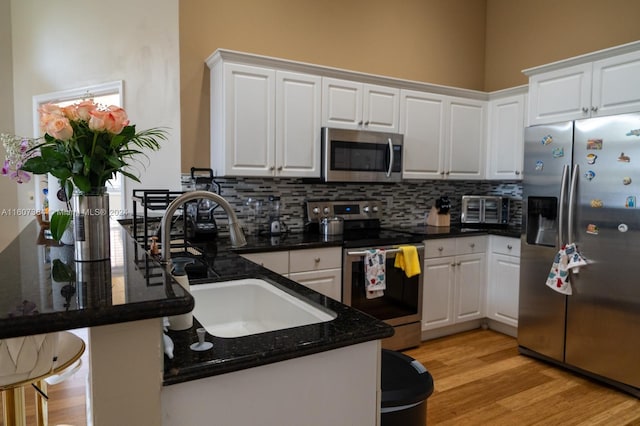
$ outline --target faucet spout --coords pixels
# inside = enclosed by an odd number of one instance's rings
[[[162,242],[161,251],[161,259],[162,263],[169,263],[170,259],[170,235],[171,219],[180,206],[189,201],[200,199],[208,199],[216,203],[223,208],[229,218],[230,238],[232,247],[241,247],[247,244],[246,239],[239,223],[236,215],[228,201],[221,196],[212,192],[200,190],[184,193],[173,200],[167,207],[161,221]]]

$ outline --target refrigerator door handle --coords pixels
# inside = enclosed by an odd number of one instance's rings
[[[575,218],[576,192],[577,184],[579,173],[579,165],[575,164],[573,168],[572,174],[571,183],[569,194],[568,220],[568,224],[567,235],[568,239],[567,243],[572,244],[574,241],[574,226]]]
[[[559,203],[558,226],[558,250],[567,242],[564,240],[565,236],[565,203],[567,196],[568,183],[570,167],[569,165],[564,165],[563,168],[561,183],[561,187]]]

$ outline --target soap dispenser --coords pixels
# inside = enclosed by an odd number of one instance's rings
[[[188,277],[185,269],[186,265],[194,263],[194,259],[186,257],[178,257],[172,260],[173,269],[172,273],[174,280],[178,282],[187,292],[190,292],[190,286]],[[191,328],[193,324],[193,315],[191,311],[187,313],[169,317],[169,330],[179,331]]]

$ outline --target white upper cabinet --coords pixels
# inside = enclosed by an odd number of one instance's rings
[[[524,110],[526,95],[522,94],[518,94],[489,100],[489,135],[487,143],[487,169],[486,178],[500,180],[522,180],[524,133]]]
[[[276,124],[275,144],[276,148],[276,176],[285,177],[320,177],[321,117],[321,77],[317,76],[281,71],[276,71],[276,110],[275,114]]]
[[[211,166],[217,176],[269,176],[320,177],[320,167],[321,77],[287,72],[244,64],[217,62],[211,70]]]
[[[402,90],[400,97],[400,133],[404,135],[403,142],[403,179],[440,179],[444,164],[445,142],[445,116],[446,96],[410,90]]]
[[[273,173],[275,146],[274,114],[275,110],[275,71],[271,69],[224,62],[219,68],[212,70],[212,83],[211,87],[213,104],[211,122],[212,130],[211,165],[217,175],[255,176],[267,176]]]
[[[524,71],[529,77],[529,103],[527,124],[532,125],[640,111],[640,53],[637,42],[617,48],[609,49],[580,57]]]
[[[486,116],[486,101],[460,98],[451,98],[448,108],[449,114],[447,137],[448,148],[445,159],[444,177],[454,179],[484,179],[485,148]]]
[[[354,81],[330,78],[323,78],[322,126],[327,127],[393,132],[397,134],[399,126],[399,89],[376,85],[361,83]]]
[[[485,101],[446,96],[410,90],[401,90],[400,131],[404,136],[404,152],[403,179],[482,179],[484,175],[484,166],[486,105]]]

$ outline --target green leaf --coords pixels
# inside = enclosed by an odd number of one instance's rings
[[[50,230],[53,240],[60,241],[65,231],[68,227],[71,221],[71,213],[63,211],[56,211],[52,216],[50,222]]]
[[[130,173],[126,172],[122,170],[119,172],[121,173],[125,176],[128,177],[136,182],[140,182],[140,180],[134,175]]]
[[[75,185],[80,191],[85,192],[89,192],[91,189],[91,184],[90,180],[86,177],[81,175],[74,175],[72,178]]]
[[[59,259],[53,259],[52,268],[52,277],[54,281],[61,282],[74,282],[76,278],[75,272],[70,266],[63,262]]]
[[[45,174],[49,172],[49,166],[45,160],[41,157],[34,157],[27,160],[22,166],[22,170],[34,173],[35,174]]]

